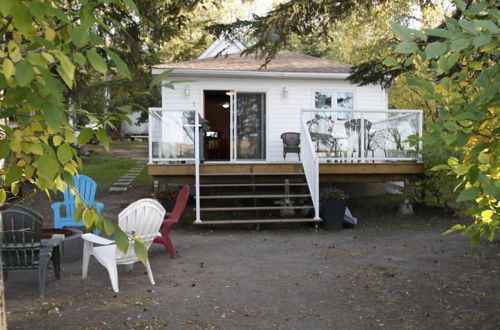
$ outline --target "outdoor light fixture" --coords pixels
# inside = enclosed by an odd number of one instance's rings
[[[188,85],[186,85],[184,90],[185,96],[190,96],[191,92],[190,86]]]
[[[226,109],[229,108],[230,104],[229,106],[229,102],[228,104],[227,102],[223,104],[222,107]]]
[[[287,97],[288,95],[288,90],[287,86],[283,86],[282,93],[283,97]]]

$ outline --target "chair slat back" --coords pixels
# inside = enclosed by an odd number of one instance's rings
[[[97,185],[95,181],[89,177],[85,175],[79,175],[73,176],[73,187],[78,191],[80,195],[88,204],[93,205],[94,203],[95,196]],[[68,187],[64,194],[64,201],[67,205],[68,209],[68,214],[73,214],[75,209],[74,202],[77,195],[73,195]]]
[[[172,211],[168,217],[169,220],[173,220],[178,221],[179,219],[182,215],[186,207],[189,198],[190,188],[186,183],[180,191],[177,197],[175,205]]]
[[[39,214],[32,210],[23,206],[17,205],[2,212],[3,231],[2,254],[2,261],[4,269],[20,269],[37,268],[39,263],[39,254],[41,246],[41,235],[43,219]]]
[[[148,250],[157,235],[165,215],[165,210],[160,203],[152,199],[147,198],[136,201],[120,212],[118,216],[118,220],[120,228],[127,233],[135,233],[135,236],[142,239],[145,246]],[[121,251],[117,250],[117,259],[137,260],[134,250],[133,241],[130,241],[129,249],[125,255]]]

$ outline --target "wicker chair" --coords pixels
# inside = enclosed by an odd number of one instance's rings
[[[286,159],[286,154],[289,153],[297,153],[298,155],[299,161],[300,159],[300,133],[292,132],[286,132],[282,134],[281,133],[281,138],[283,141],[283,152],[284,162]]]

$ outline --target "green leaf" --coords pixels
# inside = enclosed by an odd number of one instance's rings
[[[119,72],[121,73],[130,80],[132,80],[132,77],[127,65],[117,54],[112,51],[108,49],[106,49],[106,51],[115,64]]]
[[[495,34],[500,32],[500,29],[492,21],[488,20],[478,20],[474,22],[476,23],[476,25],[490,31],[490,32],[495,33]]]
[[[88,44],[89,38],[88,28],[83,26],[79,26],[73,29],[71,37],[76,47],[79,48],[83,47]]]
[[[459,129],[457,124],[453,121],[448,121],[443,124],[443,127],[451,131],[457,131]]]
[[[1,189],[0,190],[0,203],[1,203],[5,202],[7,195],[6,196],[6,192],[3,188]]]
[[[114,232],[114,225],[111,221],[105,220],[103,222],[104,228],[104,232],[105,230],[106,235],[111,236]]]
[[[394,22],[389,22],[390,25],[394,33],[401,39],[406,41],[410,41],[413,39],[412,34],[412,29],[409,28]]]
[[[491,36],[478,36],[473,39],[473,43],[474,47],[478,48],[490,43],[492,39]]]
[[[102,232],[103,230],[104,222],[105,222],[104,218],[101,214],[97,213],[96,220],[96,227],[99,232]]]
[[[152,82],[151,81],[149,88],[152,88],[160,84],[164,78],[165,79],[173,70],[174,69],[169,69],[153,77]]]
[[[463,230],[465,227],[463,225],[457,224],[453,226],[442,234],[449,234],[454,232]]]
[[[460,56],[460,53],[458,52],[454,52],[448,57],[447,58],[446,64],[447,66],[447,71],[451,69],[455,64]]]
[[[456,141],[457,137],[455,134],[445,134],[447,135],[443,135],[442,137],[446,144],[446,145],[450,145],[454,142]]]
[[[78,63],[81,67],[85,66],[86,62],[86,60],[85,56],[78,52],[75,52],[73,55],[73,57],[76,63]]]
[[[476,187],[471,187],[460,192],[460,193],[457,198],[458,203],[459,202],[462,201],[466,201],[473,200],[478,196],[480,192],[480,188]]]
[[[464,30],[473,35],[477,35],[478,34],[478,30],[476,28],[476,24],[473,22],[471,21],[461,20],[460,19],[459,24]]]
[[[17,196],[19,193],[19,185],[15,183],[12,183],[11,186],[11,193],[15,196]]]
[[[90,208],[86,208],[83,213],[82,219],[84,224],[87,229],[92,227],[93,226],[95,222],[97,217],[97,213],[95,209]]]
[[[84,211],[86,207],[84,203],[80,202],[81,203],[78,203],[76,207],[73,215],[74,221],[78,223],[79,222],[82,220],[83,214]]]
[[[415,52],[418,48],[417,44],[413,42],[402,42],[396,47],[395,52],[400,53],[408,54],[409,53]]]
[[[145,265],[147,265],[148,260],[147,255],[147,250],[142,241],[143,240],[135,239],[134,240],[134,251],[138,259]]]
[[[470,42],[470,39],[459,39],[451,42],[450,51],[454,51],[463,49],[469,46]]]
[[[53,50],[52,52],[59,61],[61,65],[57,66],[56,70],[69,88],[73,86],[74,79],[75,67],[74,65],[68,57],[63,53],[57,50]]]
[[[463,12],[464,11],[466,10],[466,5],[464,1],[462,0],[454,0],[455,4],[459,10]]]
[[[23,87],[26,86],[32,82],[34,76],[34,72],[31,64],[26,61],[20,61],[16,66],[16,81],[20,84],[18,85]]]
[[[40,172],[40,176],[42,176],[49,180],[53,179],[57,173],[59,169],[59,165],[55,157],[56,156],[49,153],[44,153],[44,154],[38,157],[36,161],[38,165],[37,167],[39,172]]]
[[[434,42],[429,44],[428,44],[425,50],[426,55],[426,59],[428,60],[432,58],[436,57],[446,52],[447,50],[447,45],[444,43],[438,42]]]
[[[12,5],[11,8],[12,20],[14,25],[21,33],[28,34],[33,31],[32,24],[32,16],[30,11],[23,3],[19,1]]]
[[[11,185],[12,183],[17,181],[21,179],[22,178],[23,170],[21,167],[13,165],[15,166],[9,166],[5,175],[5,185]]]
[[[431,168],[430,170],[433,171],[450,170],[450,167],[447,165],[441,164],[443,165],[438,165]]]
[[[0,159],[5,159],[10,153],[10,140],[5,139],[1,139],[3,140],[0,140]]]
[[[129,245],[129,240],[127,234],[123,232],[119,226],[115,225],[114,224],[115,232],[115,236],[114,236],[116,244],[119,250],[123,252],[123,253],[127,253]]]
[[[64,120],[64,109],[57,104],[49,103],[51,102],[47,102],[42,105],[41,104],[41,109],[44,115],[45,119],[51,128],[55,130],[59,130],[58,129]]]
[[[118,107],[119,110],[125,113],[131,113],[132,111],[132,106],[130,105],[124,105],[126,106],[122,106]]]
[[[390,56],[384,58],[383,64],[390,67],[399,65],[399,62],[394,58]]]
[[[109,150],[109,138],[105,129],[104,128],[100,128],[96,133],[96,135],[98,139],[102,144],[106,150]]]
[[[63,165],[70,161],[73,157],[73,149],[69,144],[65,143],[64,142],[57,150],[57,156],[59,160]]]
[[[487,186],[484,190],[485,195],[494,197],[498,199],[498,198],[500,194],[500,188],[499,190],[496,186],[490,185],[491,186]]]
[[[94,133],[92,129],[85,127],[86,128],[82,128],[78,137],[77,141],[79,146],[83,146],[85,144],[89,142],[92,137]]]
[[[488,4],[483,2],[481,3],[479,3],[466,10],[465,10],[464,14],[467,15],[476,15],[480,13],[489,6],[488,5]]]
[[[96,49],[92,48],[91,50],[87,51],[87,57],[90,63],[95,70],[100,73],[105,74],[106,74],[108,69],[106,63],[102,57],[97,53]]]
[[[445,29],[427,29],[425,30],[424,30],[426,34],[433,36],[435,36],[447,39],[451,39],[453,36],[453,34],[449,31]]]
[[[485,164],[489,163],[490,158],[488,154],[484,153],[480,153],[478,156],[478,161],[483,164]]]

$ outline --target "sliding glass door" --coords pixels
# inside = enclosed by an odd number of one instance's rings
[[[266,97],[265,93],[246,92],[235,92],[231,103],[233,112],[233,122],[232,137],[233,146],[232,150],[233,160],[266,160],[266,121],[265,123],[266,111],[265,107],[266,101]]]

